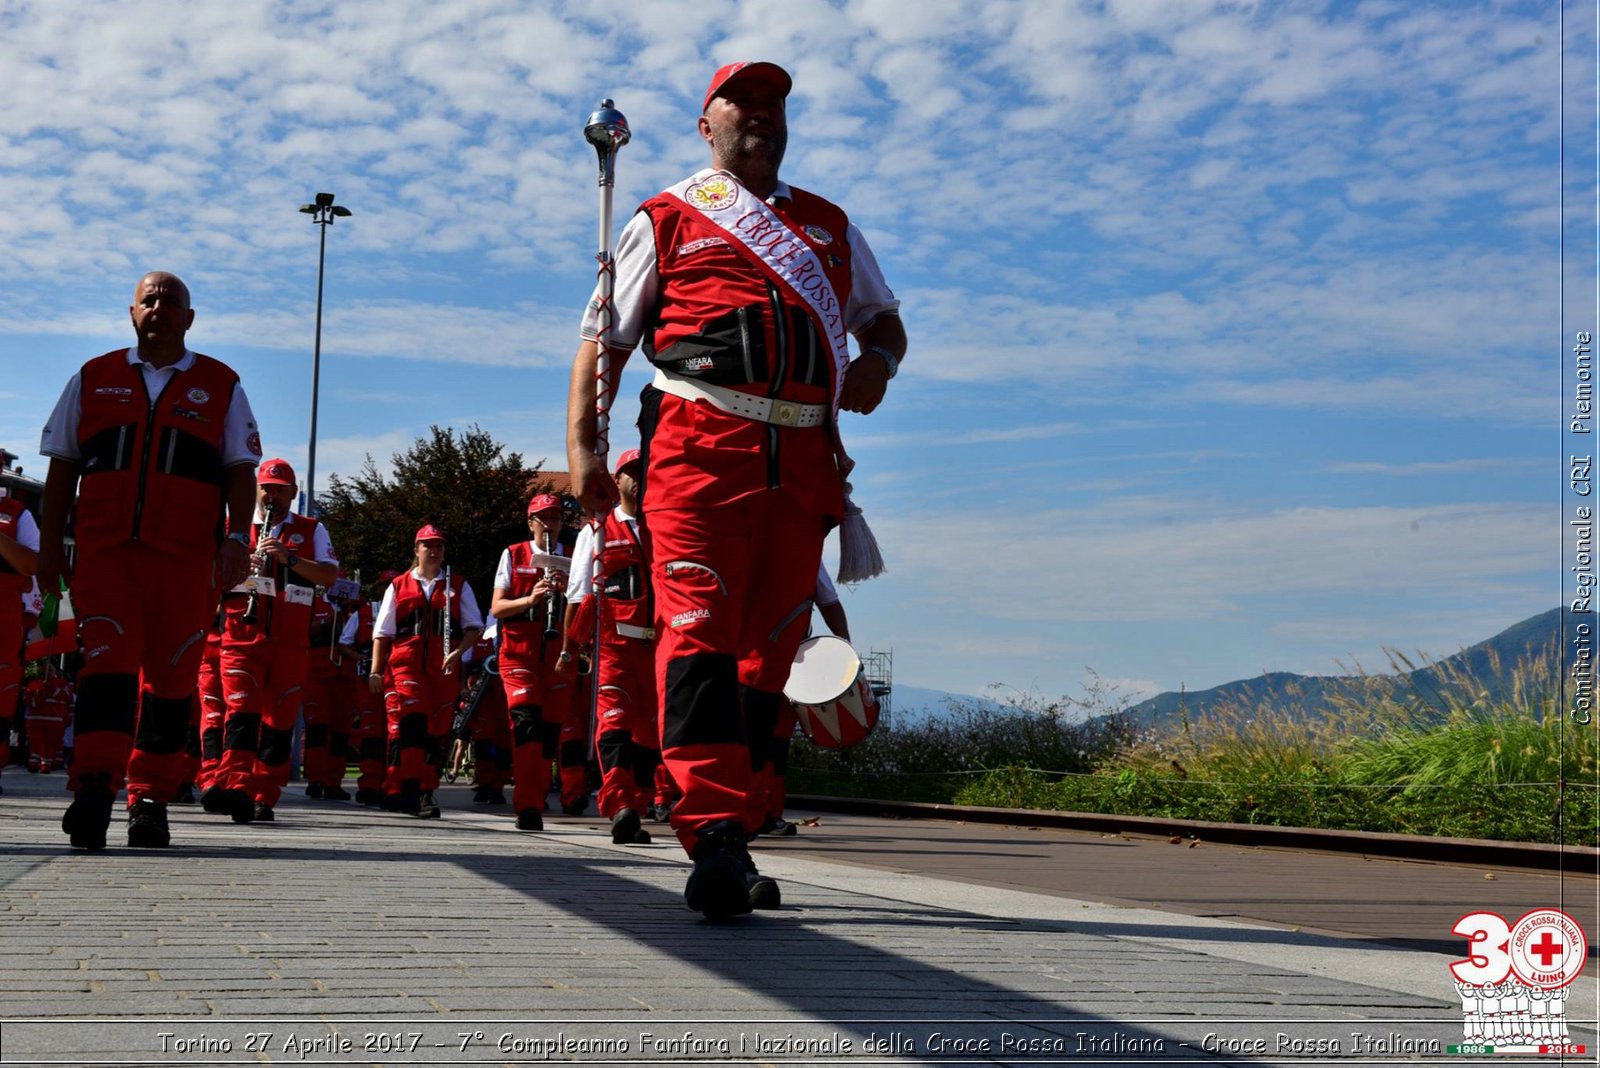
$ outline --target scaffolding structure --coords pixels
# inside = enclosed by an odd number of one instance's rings
[[[892,668],[893,654],[891,650],[871,650],[861,657],[864,672],[871,690],[879,706],[878,728],[883,729],[891,728],[892,690]]]

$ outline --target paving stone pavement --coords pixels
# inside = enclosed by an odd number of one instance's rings
[[[1447,978],[1448,956],[1328,936],[807,859],[797,848],[756,853],[764,871],[781,880],[784,908],[714,924],[682,905],[687,862],[664,827],[652,846],[614,847],[599,820],[548,817],[546,833],[518,833],[505,810],[471,809],[464,788],[444,789],[445,819],[430,822],[286,794],[275,824],[238,826],[190,807],[173,807],[174,849],[128,850],[120,814],[104,853],[71,852],[59,829],[62,777],[6,774],[0,817],[0,1065],[336,1064],[727,1063],[1260,1063],[1456,1061],[1442,1051],[1462,1039],[1462,1006]],[[1596,984],[1587,974],[1574,985],[1567,1009],[1586,1061],[1594,1063]]]

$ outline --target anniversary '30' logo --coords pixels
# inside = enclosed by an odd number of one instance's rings
[[[1512,925],[1496,912],[1475,912],[1462,917],[1451,932],[1470,941],[1469,956],[1448,965],[1463,1006],[1463,1043],[1447,1047],[1451,1054],[1521,1054],[1576,1055],[1587,1052],[1584,1044],[1572,1042],[1565,1008],[1570,986],[1578,977],[1587,961],[1588,941],[1580,925],[1564,912],[1543,907],[1527,912]]]

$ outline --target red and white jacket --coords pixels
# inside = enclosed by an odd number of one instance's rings
[[[152,408],[141,369],[128,363],[126,348],[90,360],[81,371],[81,413],[79,422],[80,480],[73,534],[82,548],[104,548],[135,540],[170,553],[214,553],[222,537],[225,496],[222,450],[225,420],[238,376],[223,363],[196,353],[194,365],[173,375]]]

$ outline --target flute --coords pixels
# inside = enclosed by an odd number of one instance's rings
[[[453,633],[451,613],[451,599],[452,593],[450,569],[448,565],[444,568],[443,577],[445,586],[444,597],[445,603],[442,624],[443,646],[443,659],[442,668],[447,674],[449,671],[449,662],[452,652],[452,641]]]

